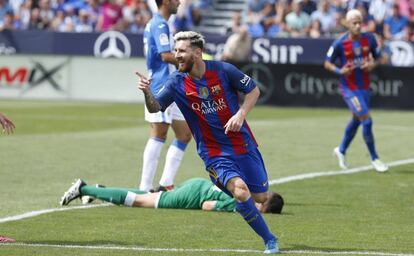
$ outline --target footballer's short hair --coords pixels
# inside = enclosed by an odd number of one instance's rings
[[[359,17],[362,21],[363,17],[360,11],[356,9],[352,9],[350,10],[346,13],[346,21],[350,21],[351,19],[355,17]]]
[[[263,204],[262,212],[265,213],[274,213],[281,214],[284,204],[284,200],[280,194],[273,192],[268,192],[268,198]]]
[[[205,41],[203,35],[194,31],[181,31],[183,32],[178,32],[174,37],[175,42],[177,42],[183,40],[189,40],[192,47],[196,47],[201,49],[205,49],[204,48]]]

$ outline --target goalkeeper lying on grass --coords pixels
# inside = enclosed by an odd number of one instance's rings
[[[75,199],[88,196],[92,198],[96,198],[105,201],[118,205],[123,205],[131,207],[160,208],[189,209],[200,209],[208,211],[217,211],[234,212],[236,205],[235,199],[231,197],[216,187],[213,183],[206,179],[198,178],[192,178],[178,185],[173,190],[150,193],[134,189],[106,187],[102,186],[92,186],[88,185],[81,179],[76,180],[72,186],[65,193],[61,199],[60,203],[62,206],[67,205]],[[281,213],[284,204],[283,199],[280,195],[274,192],[269,192],[269,198],[265,203],[261,204],[256,203],[256,207],[263,213]]]

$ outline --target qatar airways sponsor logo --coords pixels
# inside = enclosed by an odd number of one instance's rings
[[[335,78],[324,78],[318,77],[305,73],[290,72],[286,75],[284,81],[284,86],[287,93],[294,95],[311,95],[316,98],[320,98],[326,95],[340,95],[339,86],[339,79]],[[370,88],[372,89],[372,94],[385,97],[399,97],[401,94],[401,90],[405,83],[401,80],[382,79],[375,75],[372,75],[371,78]]]
[[[192,109],[195,111],[201,112],[203,114],[210,114],[218,112],[224,110],[228,108],[227,104],[225,102],[224,98],[220,98],[216,100],[207,100],[199,102],[193,102],[191,105]]]

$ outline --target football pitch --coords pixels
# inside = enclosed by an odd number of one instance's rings
[[[143,105],[131,104],[37,101],[0,101],[0,110],[12,119],[18,128],[13,135],[0,135],[0,234],[16,239],[16,243],[0,245],[0,255],[43,255],[260,255],[264,247],[263,243],[238,214],[182,210],[129,208],[96,203],[91,208],[82,208],[78,199],[66,207],[59,207],[59,200],[75,178],[83,178],[87,183],[121,187],[136,187],[139,180],[143,149],[148,137],[148,124],[143,121]],[[348,172],[340,171],[331,151],[340,141],[350,114],[344,109],[282,108],[257,106],[248,116],[248,122],[257,140],[269,174],[270,190],[280,193],[286,199],[282,215],[264,215],[269,227],[279,238],[281,252],[286,255],[414,255],[414,111],[372,110],[377,150],[382,160],[393,165],[388,173],[377,173],[369,168],[370,160],[360,129],[347,154],[348,161],[352,169]],[[196,153],[194,141],[191,141],[176,179],[176,184],[192,177],[208,177],[202,162]],[[159,180],[167,147],[164,147],[155,181]],[[168,142],[174,136],[170,132]]]

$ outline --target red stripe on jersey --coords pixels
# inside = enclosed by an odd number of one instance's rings
[[[206,149],[209,157],[217,156],[221,155],[221,150],[220,146],[216,141],[211,131],[206,118],[201,111],[199,111],[193,108],[193,104],[195,103],[201,106],[201,100],[199,99],[196,85],[188,75],[184,79],[184,89],[186,97],[190,105],[190,107],[193,111],[198,117],[198,124],[204,140]],[[194,135],[194,130],[193,133]]]
[[[351,64],[349,65],[354,65],[354,60],[353,45],[352,40],[348,39],[343,42],[344,53],[346,60],[346,65]],[[346,79],[347,80],[349,89],[352,91],[357,89],[357,86],[355,82],[355,70],[353,70],[350,75],[347,76]]]
[[[206,81],[212,95],[213,100],[216,102],[224,102],[226,107],[221,108],[221,104],[218,104],[216,108],[218,117],[222,123],[223,127],[233,115],[230,110],[229,105],[224,95],[224,89],[222,85],[217,71],[206,70],[205,75]],[[229,132],[227,135],[233,147],[235,154],[242,154],[247,153],[246,146],[246,142],[242,136],[241,132]]]
[[[258,144],[249,126],[245,120],[245,125],[250,135],[254,142],[255,142],[256,146],[258,146]]]
[[[367,37],[363,37],[361,40],[361,45],[363,56],[364,61],[369,61],[369,51],[370,53],[369,46],[369,42]],[[368,90],[369,88],[369,73],[364,71],[363,72],[363,86],[364,90]]]

